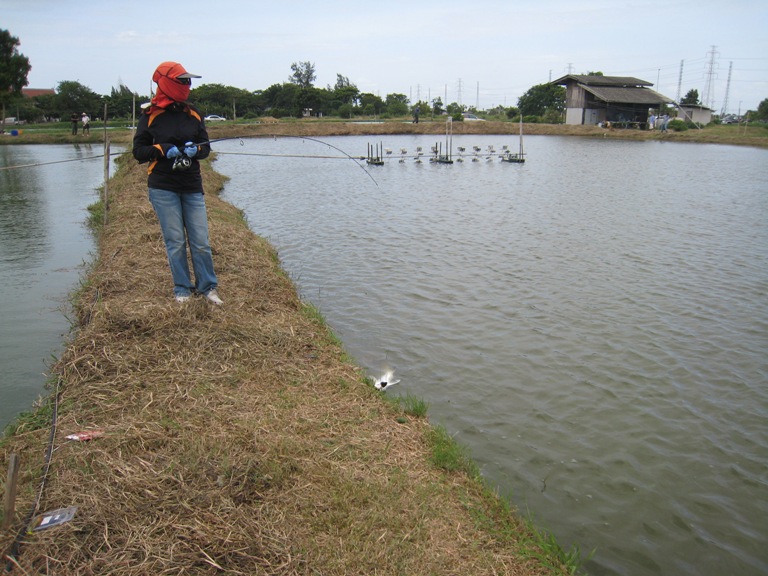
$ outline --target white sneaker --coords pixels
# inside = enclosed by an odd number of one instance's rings
[[[223,304],[223,302],[218,295],[216,289],[212,289],[205,294],[205,297],[211,302],[217,305],[219,305]]]
[[[188,302],[190,300],[191,296],[187,295],[176,295],[175,298],[177,302],[182,303]]]

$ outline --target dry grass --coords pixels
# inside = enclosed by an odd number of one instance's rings
[[[224,307],[215,307],[198,298],[183,306],[175,302],[159,227],[147,198],[144,168],[123,157],[121,169],[109,186],[115,195],[100,243],[100,256],[78,296],[79,327],[54,370],[61,383],[59,420],[51,471],[40,508],[79,507],[73,522],[27,536],[13,572],[21,574],[90,575],[296,575],[389,574],[420,575],[547,574],[552,572],[525,552],[531,552],[527,529],[475,479],[462,472],[446,472],[430,463],[430,425],[423,419],[406,415],[372,388],[315,314],[308,313],[269,245],[249,231],[238,211],[212,194],[222,179],[206,168],[206,183],[212,244]],[[0,545],[7,551],[34,499],[49,431],[24,423],[1,445],[3,470],[12,451],[23,459],[17,518],[11,531],[2,534]],[[89,442],[69,442],[64,436],[88,429],[104,429],[105,435]]]

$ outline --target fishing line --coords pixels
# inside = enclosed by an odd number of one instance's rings
[[[374,183],[378,188],[378,184],[371,174],[365,168],[362,164],[361,164],[354,158],[346,152],[332,144],[313,138],[305,136],[292,136],[295,138],[299,138],[316,142],[330,147],[340,152],[355,163],[359,167],[363,170]]]
[[[316,155],[290,154],[255,153],[241,152],[225,152],[216,150],[214,154],[221,155],[252,156],[267,157],[295,158],[318,159],[331,159],[348,160],[348,157],[344,156]],[[356,160],[365,160],[365,157],[352,157]]]
[[[358,162],[358,160],[364,160],[364,157],[353,157],[345,151],[330,143],[310,137],[304,136],[278,135],[271,135],[274,140],[278,138],[294,138],[316,142],[334,149],[344,155],[343,157],[336,156],[285,154],[247,153],[239,153],[215,152],[222,154],[260,156],[303,158],[346,159],[353,161],[374,183],[378,188],[378,183],[363,165]],[[0,171],[22,168],[26,168],[37,167],[72,162],[90,160],[104,158],[104,154],[87,157],[36,163],[22,165],[6,166],[0,167]],[[242,136],[235,136],[210,140],[194,144],[198,146],[231,140],[239,140],[240,146],[244,146],[244,141]],[[109,155],[114,156],[123,154],[125,152],[116,152]]]
[[[80,158],[79,158],[37,163],[21,165],[6,166],[0,167],[0,171],[22,168],[26,168],[43,166],[64,163],[81,161],[104,158],[104,154]],[[122,152],[114,152],[109,154],[112,156],[118,156],[124,153]]]

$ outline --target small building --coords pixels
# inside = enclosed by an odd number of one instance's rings
[[[672,103],[672,100],[650,89],[653,84],[633,77],[619,77],[595,75],[566,75],[550,83],[556,85],[564,85],[566,89],[566,124],[575,125],[595,125],[609,122],[615,126],[645,128],[649,115],[649,110],[654,109],[658,110],[662,105]]]
[[[704,126],[708,124],[712,121],[712,109],[698,104],[693,105],[687,104],[681,104],[678,108],[677,117],[683,120],[692,122]]]

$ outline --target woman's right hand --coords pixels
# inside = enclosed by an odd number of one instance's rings
[[[171,159],[181,156],[181,151],[175,146],[170,147],[166,152],[166,158]]]

